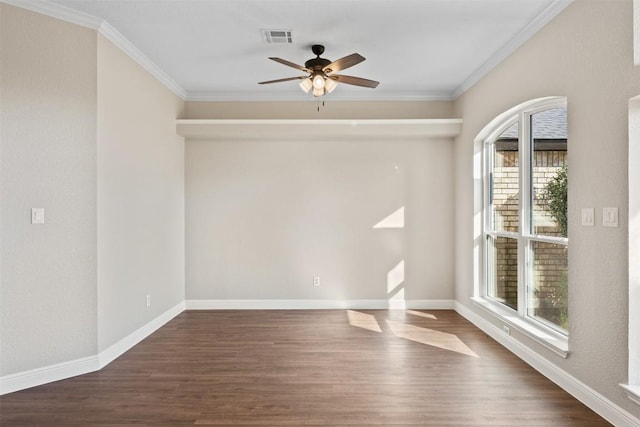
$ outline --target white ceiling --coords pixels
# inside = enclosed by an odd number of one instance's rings
[[[54,0],[42,2],[50,8],[64,6],[106,21],[107,34],[122,35],[148,59],[147,63],[173,84],[173,89],[187,99],[228,100],[305,100],[313,97],[301,91],[296,81],[258,86],[258,81],[297,76],[304,73],[267,59],[273,55],[300,64],[313,57],[310,47],[313,43],[326,46],[324,57],[332,61],[357,51],[367,60],[341,73],[381,81],[377,89],[341,85],[329,97],[340,100],[359,100],[452,99],[464,91],[543,26],[568,4],[568,0],[327,0],[321,1],[297,0]],[[261,29],[293,29],[294,44],[289,45],[268,45],[263,43]]]

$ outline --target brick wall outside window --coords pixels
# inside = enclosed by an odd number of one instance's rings
[[[536,298],[533,302],[535,311],[546,310],[547,314],[541,314],[546,319],[558,317],[563,309],[566,313],[566,298],[561,297],[566,294],[567,279],[566,272],[567,248],[563,246],[538,242],[535,251],[534,282],[537,288]],[[493,178],[493,197],[496,223],[501,224],[504,231],[518,232],[519,215],[518,151],[497,151],[494,159]],[[534,151],[533,156],[533,166],[534,206],[537,206],[537,223],[550,224],[536,228],[536,234],[561,237],[558,227],[552,225],[553,220],[549,214],[545,201],[541,196],[541,191],[567,161],[567,151]],[[516,239],[497,239],[495,243],[496,271],[496,294],[504,298],[505,304],[515,309],[517,308],[517,278],[518,270],[517,243]]]

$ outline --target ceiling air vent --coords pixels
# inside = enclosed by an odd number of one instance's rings
[[[263,41],[266,44],[292,44],[292,30],[283,30],[265,29],[261,30]]]

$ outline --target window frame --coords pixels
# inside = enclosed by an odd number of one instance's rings
[[[531,133],[531,118],[534,114],[556,108],[567,108],[567,101],[565,97],[548,97],[522,104],[501,115],[488,125],[491,129],[486,134],[478,139],[481,145],[482,161],[482,220],[480,262],[481,270],[479,292],[473,299],[476,304],[489,312],[507,325],[526,335],[563,357],[568,356],[568,332],[556,325],[541,318],[529,315],[527,306],[528,288],[533,282],[533,258],[532,242],[541,242],[568,246],[569,238],[533,234],[532,169],[531,158],[533,151],[533,141],[530,137]],[[492,201],[492,177],[495,148],[495,142],[503,132],[518,122],[519,201],[518,232],[495,230],[493,219],[494,211]],[[490,295],[490,288],[492,269],[490,265],[492,252],[489,248],[490,240],[500,237],[517,239],[518,269],[517,275],[518,289],[517,310],[512,309]]]
[[[628,237],[629,291],[628,298],[629,302],[628,313],[628,364],[627,383],[619,383],[630,399],[640,406],[640,307],[637,303],[640,296],[640,266],[637,262],[640,252],[640,222],[639,218],[640,210],[640,196],[638,196],[638,181],[640,174],[637,167],[640,163],[640,147],[637,143],[640,133],[640,95],[629,99],[628,110],[628,125],[629,129],[628,142],[628,222]],[[636,22],[636,27],[640,28],[640,22]],[[640,12],[634,16],[640,17]],[[634,15],[636,11],[634,2]]]

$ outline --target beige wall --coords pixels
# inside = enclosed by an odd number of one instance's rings
[[[96,32],[4,4],[0,4],[0,154],[0,270],[1,274],[0,297],[0,376],[96,354]],[[30,210],[33,206],[45,208],[45,225],[30,225]]]
[[[8,375],[94,356],[184,300],[184,142],[175,134],[175,118],[181,115],[185,103],[95,31],[0,3],[0,85],[1,129],[0,196],[1,268],[0,331],[2,335],[0,375]],[[45,207],[46,224],[30,225],[31,207]],[[146,308],[146,295],[151,294],[151,307]]]
[[[474,220],[481,213],[479,172],[474,175],[474,159],[479,158],[480,146],[473,141],[483,127],[502,112],[527,100],[549,96],[566,96],[568,100],[569,170],[569,358],[564,360],[514,332],[515,336],[546,358],[610,400],[638,416],[640,408],[629,401],[618,384],[627,380],[628,263],[627,258],[627,127],[628,99],[640,92],[640,72],[633,68],[632,1],[581,1],[573,3],[547,26],[459,99],[456,103],[456,113],[465,119],[464,133],[457,139],[455,150],[456,206],[455,282],[456,300],[478,314],[487,317],[471,304],[476,274],[474,270],[474,250],[479,243],[478,229],[474,230]],[[602,207],[618,207],[620,211],[620,228],[602,227]],[[580,210],[584,207],[595,207],[597,226],[581,227]]]
[[[345,138],[321,139],[292,126],[284,142],[266,129],[260,140],[206,141],[186,141],[186,295],[188,300],[394,300],[453,300],[452,219],[453,209],[452,140],[435,138],[418,141],[401,133],[389,139],[359,135],[357,141]],[[186,102],[185,119],[399,119],[452,118],[453,102],[334,102],[327,100],[323,106],[317,102]],[[405,227],[397,229],[374,229],[375,224],[402,208],[405,214]],[[321,277],[321,287],[312,287],[313,276]],[[397,286],[394,281],[401,270],[405,280]]]
[[[186,148],[186,197],[187,299],[340,300],[449,300],[453,299],[452,190],[452,139],[409,141],[399,135],[392,140],[352,141],[308,141],[302,133],[294,141],[242,141],[226,142],[188,141]],[[402,207],[404,211],[404,228],[373,228]],[[321,278],[321,287],[311,286],[314,275]]]
[[[175,133],[175,120],[181,113],[184,103],[153,77],[105,38],[98,36],[97,165],[98,241],[98,344],[100,352],[184,300],[184,142]],[[151,306],[147,309],[145,297],[151,295]]]

